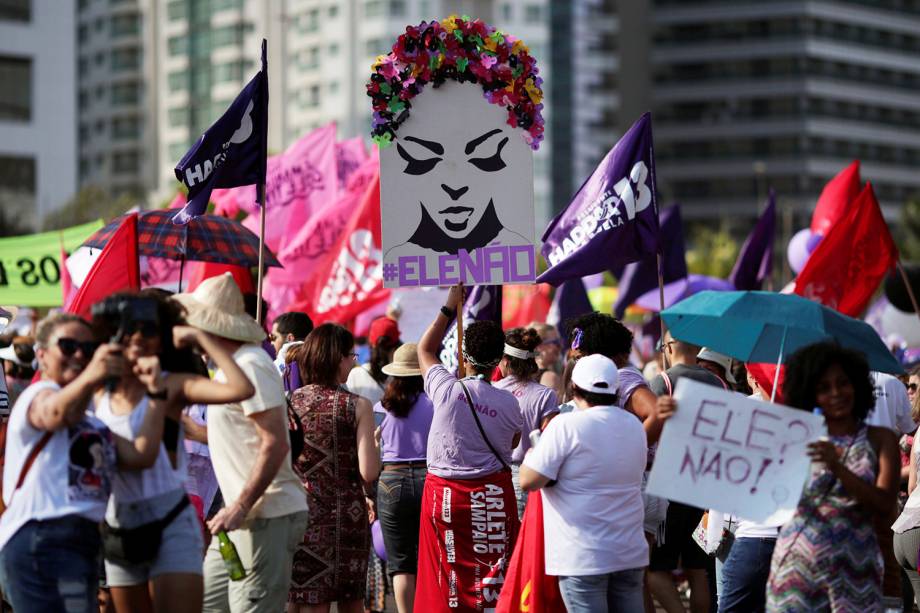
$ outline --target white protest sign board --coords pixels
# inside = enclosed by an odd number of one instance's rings
[[[506,107],[486,101],[481,85],[448,81],[439,87],[428,86],[412,100],[411,115],[400,126],[394,143],[380,151],[383,266],[385,287],[448,286],[461,282],[467,285],[532,283],[536,276],[533,188],[533,152],[522,136],[522,130],[508,126]]]
[[[674,395],[678,405],[676,412],[665,424],[647,487],[649,494],[702,508],[720,511],[748,520],[776,525],[785,523],[794,513],[810,470],[810,460],[806,454],[806,445],[826,434],[823,417],[780,405],[766,403],[682,377],[678,382]]]

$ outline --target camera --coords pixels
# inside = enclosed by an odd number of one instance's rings
[[[109,337],[111,342],[121,343],[125,337],[137,330],[149,327],[157,328],[158,322],[158,303],[152,298],[135,296],[127,297],[116,297],[107,298],[93,305],[91,311],[95,325],[99,326],[101,335]]]

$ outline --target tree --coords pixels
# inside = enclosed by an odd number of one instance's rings
[[[739,251],[739,244],[733,237],[726,224],[722,223],[718,228],[713,228],[711,224],[698,223],[690,225],[687,238],[688,248],[686,254],[687,267],[690,273],[707,275],[724,279],[728,277],[736,261]]]
[[[892,227],[894,238],[900,252],[901,260],[906,261],[920,261],[920,200],[910,200],[902,208],[900,222]]]
[[[61,208],[44,216],[43,230],[57,230],[92,221],[100,218],[107,221],[126,212],[130,208],[138,203],[138,199],[128,194],[113,198],[103,189],[92,186],[83,188]]]

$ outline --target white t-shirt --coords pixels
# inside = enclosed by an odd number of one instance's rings
[[[256,389],[254,396],[242,402],[208,406],[208,441],[212,461],[224,500],[229,505],[239,497],[255,465],[261,441],[254,422],[250,416],[268,410],[276,410],[286,415],[286,403],[281,376],[268,354],[259,345],[249,344],[241,346],[232,357]],[[306,493],[303,485],[293,471],[289,452],[285,457],[278,472],[250,512],[247,518],[273,518],[307,510]],[[226,383],[226,375],[219,369],[213,379]]]
[[[353,367],[349,374],[346,383],[346,388],[351,392],[369,400],[372,406],[380,402],[384,394],[384,389],[372,376],[367,365]]]
[[[274,362],[275,366],[277,367],[279,372],[283,375],[286,364],[286,355],[289,350],[303,344],[303,341],[290,341],[290,342],[283,344],[278,353]]]
[[[872,371],[871,375],[875,386],[876,405],[866,418],[867,425],[882,427],[892,430],[898,434],[912,434],[918,427],[912,420],[910,401],[903,383],[892,375]]]
[[[77,425],[54,432],[43,450],[38,454],[21,488],[12,496],[25,462],[33,448],[41,439],[45,432],[33,428],[28,421],[28,408],[40,391],[61,389],[52,381],[41,381],[30,386],[21,393],[11,413],[8,426],[3,477],[3,498],[8,507],[0,519],[0,549],[27,522],[33,520],[47,520],[76,514],[95,522],[102,521],[111,489],[111,479],[116,460],[116,453],[111,434],[102,422],[90,416],[86,417]]]
[[[187,476],[187,461],[183,442],[184,438],[180,424],[179,443],[177,449],[177,467],[173,467],[163,443],[161,442],[156,460],[153,466],[139,470],[119,469],[113,477],[111,517],[115,514],[114,505],[151,499],[176,490],[184,488],[184,483]],[[132,442],[139,433],[149,406],[149,400],[146,395],[130,413],[116,414],[111,411],[110,394],[106,392],[101,395],[98,402],[92,400],[89,412],[104,423],[113,433]]]
[[[543,489],[546,574],[572,576],[600,574],[647,566],[649,559],[648,545],[643,532],[644,511],[641,490],[647,450],[646,437],[642,424],[630,413],[617,407],[594,407],[560,415],[549,423],[538,444],[524,460],[523,464],[549,478],[558,480],[558,484]]]

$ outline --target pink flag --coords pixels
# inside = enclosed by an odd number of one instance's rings
[[[334,122],[314,130],[295,143],[283,154],[269,158],[267,172],[266,199],[266,219],[265,242],[276,255],[283,251],[292,241],[296,232],[304,227],[312,215],[337,198],[339,192],[338,187],[335,150],[336,128]],[[259,233],[259,214],[251,214],[242,224],[257,234]]]
[[[276,316],[287,310],[289,306],[301,298],[305,287],[312,281],[312,275],[320,261],[328,257],[331,249],[338,244],[343,229],[359,206],[368,187],[379,175],[379,161],[376,152],[350,175],[344,193],[337,199],[316,212],[293,236],[278,256],[284,268],[272,268],[267,272],[263,287],[263,297],[270,305],[267,322],[271,323]]]
[[[335,145],[337,169],[338,182],[340,190],[344,190],[347,184],[348,179],[354,171],[356,171],[368,157],[362,137],[354,137],[354,138],[339,142]]]

